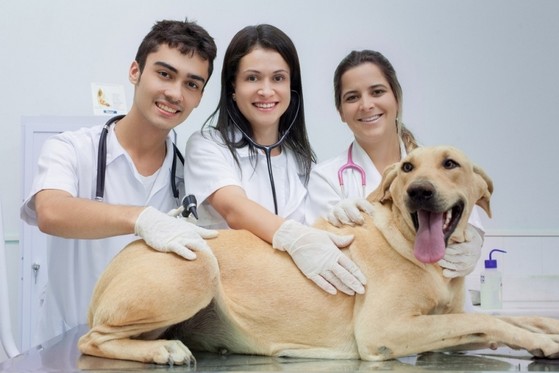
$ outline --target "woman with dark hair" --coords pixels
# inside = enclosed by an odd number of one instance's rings
[[[357,267],[338,249],[352,242],[352,237],[333,236],[303,224],[307,182],[315,156],[309,143],[305,123],[300,67],[296,47],[286,34],[274,26],[263,24],[245,27],[234,36],[225,53],[222,71],[220,100],[217,108],[204,125],[202,131],[195,133],[189,138],[186,148],[185,177],[188,192],[194,194],[200,204],[198,208],[199,222],[202,227],[245,229],[273,244],[274,248],[288,252],[302,272],[326,291],[335,294],[337,289],[348,294],[364,291],[364,277]]]
[[[341,119],[354,134],[354,142],[338,156],[320,163],[313,168],[308,186],[308,195],[306,212],[307,222],[312,222],[321,216],[326,216],[331,224],[338,226],[345,224],[363,224],[362,210],[372,214],[372,205],[365,199],[380,183],[384,169],[403,158],[418,145],[413,135],[402,123],[402,111],[403,93],[394,68],[387,58],[377,51],[363,50],[350,52],[339,64],[334,75],[334,93],[335,105]],[[474,211],[471,216],[467,234],[470,240],[461,244],[454,244],[440,264],[444,269],[444,274],[448,277],[464,276],[473,270],[479,258],[484,234],[478,212]],[[344,169],[351,158],[356,166]]]

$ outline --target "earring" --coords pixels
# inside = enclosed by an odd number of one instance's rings
[[[233,101],[236,101],[236,94],[234,93],[233,92],[232,97]]]

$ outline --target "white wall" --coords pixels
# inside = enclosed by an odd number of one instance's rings
[[[225,48],[234,33],[247,24],[273,23],[291,36],[299,50],[303,73],[306,111],[311,140],[320,159],[325,159],[345,149],[350,140],[350,133],[339,120],[333,106],[331,77],[338,61],[352,49],[375,49],[384,53],[394,64],[404,90],[404,120],[423,144],[453,144],[463,149],[494,178],[495,192],[492,204],[494,219],[486,222],[489,235],[496,237],[527,236],[527,241],[516,247],[516,239],[506,239],[507,248],[525,255],[511,257],[510,269],[515,270],[527,260],[548,260],[559,257],[559,216],[556,212],[559,205],[556,140],[559,136],[559,75],[556,70],[559,65],[559,2],[552,0],[525,1],[521,0],[378,0],[331,1],[313,0],[254,1],[120,0],[73,1],[69,0],[22,0],[0,3],[0,43],[2,50],[0,61],[0,122],[3,133],[0,139],[0,197],[3,203],[6,240],[17,242],[19,236],[21,192],[20,120],[23,115],[92,115],[90,82],[102,82],[125,85],[129,107],[133,91],[127,80],[127,72],[139,43],[155,21],[165,18],[181,19],[187,16],[196,20],[215,37],[219,49],[216,68],[201,105],[179,129],[179,142],[183,144],[190,133],[198,128],[217,103],[220,67]],[[540,237],[546,237],[547,257],[532,257],[528,253]],[[11,294],[17,294],[17,274],[10,273]],[[14,269],[19,258],[12,255]]]

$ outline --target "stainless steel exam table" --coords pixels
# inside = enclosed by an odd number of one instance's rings
[[[355,360],[339,360],[307,359],[236,355],[219,355],[207,353],[194,353],[197,359],[196,367],[175,366],[171,367],[107,359],[81,355],[77,348],[77,339],[87,331],[87,326],[80,326],[40,346],[36,347],[21,355],[0,363],[0,372],[48,372],[52,373],[63,372],[116,372],[127,371],[131,372],[158,371],[182,372],[186,371],[229,372],[261,372],[265,371],[324,372],[383,371],[405,372],[414,371],[428,372],[433,371],[487,372],[502,371],[559,371],[559,360],[534,359],[528,353],[505,348],[495,351],[483,350],[466,353],[429,353],[411,356],[392,361],[378,363]]]

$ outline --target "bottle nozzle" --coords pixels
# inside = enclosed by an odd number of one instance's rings
[[[492,254],[495,252],[499,252],[506,253],[506,251],[504,250],[498,249],[494,249],[490,251],[489,256],[489,260],[485,260],[485,268],[497,268],[497,261],[492,258]]]

